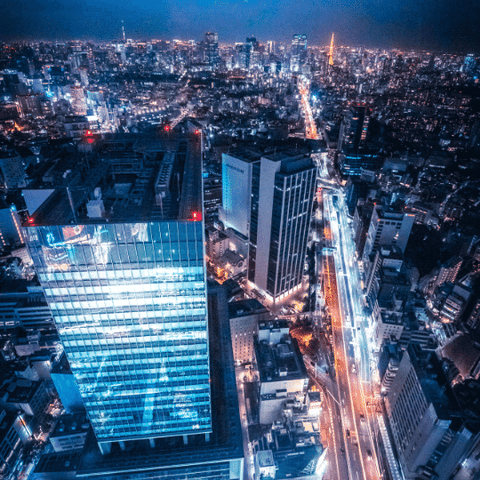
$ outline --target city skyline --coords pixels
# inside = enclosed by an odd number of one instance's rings
[[[192,480],[463,480],[474,477],[480,453],[480,55],[413,50],[345,47],[343,34],[332,25],[319,48],[309,30],[284,22],[285,42],[274,41],[270,29],[237,28],[233,46],[221,30],[198,21],[199,34],[167,36],[168,41],[136,39],[132,21],[147,16],[144,2],[136,17],[124,18],[108,42],[80,41],[0,43],[0,478],[7,480],[109,479]],[[31,29],[49,19],[51,27],[58,19],[44,10]],[[102,16],[94,7],[89,16],[100,23],[111,0],[104,0]],[[76,30],[75,12],[68,10],[68,29]],[[211,4],[203,12],[224,11],[226,4]],[[301,1],[292,7],[304,16],[310,12]]]
[[[152,0],[137,1],[133,7],[127,0],[95,2],[88,0],[81,4],[73,3],[68,0],[59,0],[52,4],[44,5],[39,2],[27,2],[20,8],[15,4],[0,6],[0,42],[31,40],[60,41],[73,39],[110,41],[122,38],[122,20],[128,38],[141,39],[155,38],[164,39],[176,37],[202,39],[205,31],[214,31],[218,33],[220,42],[241,41],[244,36],[253,35],[262,40],[289,41],[294,33],[306,34],[310,45],[327,45],[331,32],[335,30],[338,44],[383,48],[418,49],[474,54],[480,41],[480,32],[476,25],[476,19],[480,18],[480,6],[473,1],[455,5],[447,0],[419,5],[412,1],[403,2],[395,1],[368,0],[361,3],[349,2],[316,2],[312,0],[302,0],[292,5],[284,0],[279,2],[263,1],[236,1],[194,2],[190,0],[181,3],[168,1],[156,6]]]

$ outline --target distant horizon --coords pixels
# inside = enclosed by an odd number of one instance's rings
[[[343,44],[335,42],[335,48],[351,48],[349,49],[362,48],[368,50],[380,50],[391,51],[396,50],[404,52],[427,53],[431,53],[447,55],[480,55],[480,48],[476,51],[449,51],[438,49],[419,47],[385,46],[376,46],[361,44]],[[13,39],[9,41],[0,39],[0,44],[10,45],[19,44],[44,44],[78,42],[105,45],[114,44],[123,42],[123,38],[115,38],[108,40],[103,40],[85,37],[73,37],[69,38],[44,39]],[[167,38],[154,37],[146,38],[136,38],[127,36],[127,41],[130,40],[134,43],[143,43],[164,41],[165,42],[172,42],[176,40],[184,42],[190,41],[194,41],[198,43],[202,42],[205,38],[198,38],[174,36]],[[247,35],[242,39],[226,41],[219,38],[219,47],[233,45],[237,43],[244,43],[247,36],[257,38],[258,42],[263,45],[270,41],[287,46],[291,44],[291,40],[277,40],[273,38],[261,39],[252,34]],[[309,40],[307,35],[307,47],[324,48],[329,48],[329,41],[322,43],[314,43]]]
[[[476,0],[464,0],[458,3],[451,0],[352,0],[258,0],[128,0],[55,0],[51,2],[40,0],[19,0],[0,4],[0,40],[7,43],[27,41],[67,41],[75,39],[99,42],[111,42],[122,37],[122,20],[127,38],[138,39],[156,38],[160,39],[175,38],[201,39],[206,31],[216,31],[221,42],[239,42],[248,36],[288,43],[294,33],[305,33],[312,45],[327,45],[333,31],[339,43],[348,46],[363,46],[370,48],[431,51],[449,53],[479,53],[480,41],[480,2]]]

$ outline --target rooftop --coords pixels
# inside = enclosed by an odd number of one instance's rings
[[[241,300],[234,302],[228,304],[229,319],[242,317],[262,313],[268,313],[267,309],[256,299],[247,299],[245,300]]]
[[[258,337],[255,336],[254,345],[260,376],[260,381],[264,383],[267,382],[293,380],[298,379],[307,378],[306,370],[296,340],[292,339],[289,343],[285,342],[274,345],[270,345],[266,340],[258,341]]]
[[[87,419],[86,413],[82,412],[75,412],[77,413],[63,415],[59,418],[54,430],[50,436],[53,437],[59,437],[64,436],[84,433],[88,432],[90,428],[90,424]]]
[[[5,393],[8,393],[8,403],[29,403],[32,399],[40,386],[41,382],[36,382],[21,378],[15,378],[8,384],[4,385],[0,391],[0,396],[4,396]]]
[[[262,155],[261,149],[256,149],[243,147],[239,147],[231,150],[227,155],[243,161],[248,163],[252,163],[260,160]]]
[[[24,191],[24,195],[30,216],[27,226],[102,223],[108,222],[117,223],[159,220],[201,220],[202,204],[202,145],[201,136],[196,134],[168,134],[155,131],[150,134],[107,134],[91,140],[96,143],[92,153],[85,155],[70,153],[49,162],[47,167],[39,171]]]

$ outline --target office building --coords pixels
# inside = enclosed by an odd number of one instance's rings
[[[302,155],[290,155],[286,153],[275,153],[262,156],[261,161],[253,164],[252,175],[249,263],[248,280],[270,301],[280,301],[300,288],[304,270],[307,240],[315,192],[316,169],[310,157]]]
[[[46,389],[45,381],[31,381],[24,378],[14,377],[10,381],[3,384],[0,389],[0,405],[8,411],[14,412],[20,410],[29,416],[34,417],[34,421],[40,424],[40,421],[46,411],[46,408],[51,399]]]
[[[102,455],[91,431],[87,436],[84,449],[43,455],[31,477],[32,480],[77,479],[102,480],[127,480],[138,479],[161,480],[244,480],[243,463],[243,444],[234,367],[230,338],[226,289],[222,286],[208,282],[208,326],[211,378],[212,431],[209,436],[188,434],[171,437],[157,438],[153,441],[125,442],[123,451],[121,445],[114,443],[109,454]]]
[[[72,108],[75,114],[76,115],[83,116],[87,114],[87,108],[84,89],[79,86],[70,86],[70,92]]]
[[[307,56],[307,36],[304,34],[294,34],[293,37],[291,47],[291,60],[290,60],[292,72],[300,72],[302,65],[306,64]]]
[[[361,149],[365,147],[369,123],[370,119],[369,112],[365,106],[358,105],[347,111],[344,117],[340,128],[338,150],[340,150],[347,154],[358,155]]]
[[[268,430],[264,429],[262,437],[258,441],[260,450],[254,455],[255,479],[288,480],[315,480],[322,477],[327,461],[327,452],[321,442],[320,432],[318,428],[318,407],[312,403],[318,404],[321,402],[309,402],[310,391],[303,399],[289,399],[284,401],[280,417]]]
[[[365,203],[358,202],[358,204],[355,210],[353,221],[354,237],[355,248],[357,256],[357,258],[362,259],[366,240],[369,227],[373,211],[375,205],[371,202]]]
[[[52,432],[49,437],[50,442],[55,452],[62,452],[83,449],[90,428],[90,424],[87,419],[85,412],[75,412],[77,413],[63,415],[59,418]]]
[[[270,40],[268,41],[267,42],[267,52],[270,56],[271,55],[276,53],[276,47],[275,49],[276,43],[277,42]]]
[[[217,68],[219,63],[218,42],[218,33],[206,32],[205,35],[205,40],[206,60],[209,66],[213,69]]]
[[[478,437],[460,414],[459,406],[448,385],[440,362],[435,354],[425,354],[418,348],[410,347],[404,353],[395,376],[385,397],[385,406],[400,464],[405,478],[409,480],[420,478],[435,478],[441,480],[448,480],[457,466],[463,461]]]
[[[219,218],[224,224],[225,228],[232,228],[243,235],[249,237],[250,227],[251,204],[252,190],[253,165],[259,163],[261,158],[261,154],[254,150],[241,148],[234,150],[228,154],[222,154],[222,207],[219,213]]]
[[[379,309],[375,312],[375,329],[373,335],[376,352],[380,350],[385,341],[398,341],[401,337],[404,328],[401,313],[397,312],[392,312]]]
[[[466,325],[470,330],[475,331],[479,329],[480,325],[480,300],[476,300],[475,304],[466,322]]]
[[[176,135],[153,133],[149,135],[105,135],[98,147],[94,160],[79,161],[78,156],[66,157],[49,170],[51,185],[46,189],[40,176],[25,194],[29,215],[25,232],[35,267],[49,304],[66,354],[102,452],[110,452],[112,442],[118,442],[123,449],[126,441],[182,435],[210,435],[212,426],[204,248],[204,225],[202,219],[202,137],[197,134]]]
[[[259,45],[255,37],[247,37],[244,46],[243,44],[244,56],[244,68],[247,70],[257,65],[258,55],[259,55],[258,50]]]
[[[392,245],[398,247],[402,254],[404,254],[415,218],[415,215],[401,212],[381,206],[377,205],[373,211],[368,231],[366,237],[363,257],[365,262],[371,254],[377,252],[380,246]]]
[[[362,105],[358,105],[353,107],[346,112],[341,124],[338,139],[339,163],[340,169],[343,175],[354,176],[361,176],[362,169],[375,170],[379,168],[380,160],[379,156],[368,148],[367,141],[367,137],[370,118],[370,113],[367,107]]]

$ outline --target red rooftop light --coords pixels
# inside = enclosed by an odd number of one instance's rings
[[[170,125],[166,125],[165,124],[164,129],[166,132],[170,131],[171,128]]]
[[[87,130],[86,133],[87,136],[91,136],[92,135],[92,131],[91,130]]]
[[[198,211],[193,211],[192,214],[192,221],[201,221],[202,219],[202,213]]]
[[[202,132],[198,129],[196,131],[195,129],[195,134],[198,135]]]
[[[34,223],[34,219],[31,217],[29,217],[28,220],[29,223]]]

